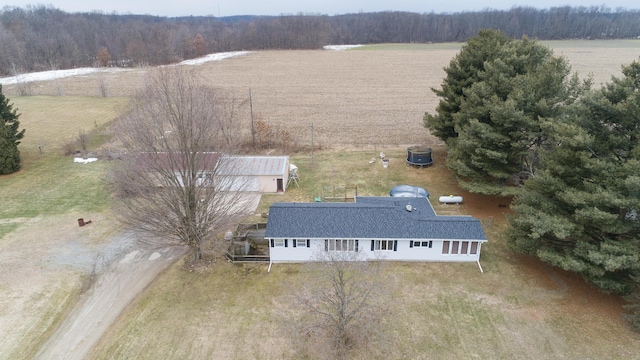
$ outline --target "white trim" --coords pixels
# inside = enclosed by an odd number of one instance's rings
[[[394,251],[394,241],[398,241],[396,240],[373,240],[374,242],[374,251]]]
[[[306,247],[289,245],[288,247],[270,247],[270,261],[275,263],[292,262],[297,263],[313,261],[314,253],[328,251],[345,251],[343,250],[330,250],[329,246],[325,247],[325,240],[328,246],[331,242],[341,241],[348,240],[355,251],[355,240],[358,240],[358,250],[364,253],[365,255],[363,260],[371,260],[378,259],[381,255],[385,260],[394,261],[416,261],[439,262],[477,262],[480,257],[480,247],[481,243],[487,241],[480,239],[469,239],[464,242],[478,242],[478,254],[470,254],[471,245],[467,246],[467,254],[442,254],[442,244],[443,240],[409,239],[394,239],[388,241],[393,245],[388,250],[375,250],[375,241],[380,239],[365,240],[361,239],[333,239],[309,238],[310,246]],[[410,247],[410,241],[419,241],[432,242],[432,247]],[[269,240],[279,241],[283,241],[284,239],[277,238]],[[288,239],[295,242],[294,236]],[[370,252],[372,244],[374,245],[374,250]],[[397,245],[390,242],[397,241]],[[346,248],[349,249],[349,243]]]
[[[325,243],[325,251],[347,251],[356,252],[360,250],[359,239],[324,239]]]

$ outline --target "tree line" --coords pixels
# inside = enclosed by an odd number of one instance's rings
[[[613,79],[599,89],[591,89],[591,80],[580,82],[563,58],[554,56],[551,50],[526,37],[516,41],[495,30],[484,30],[467,42],[445,70],[447,75],[440,89],[433,90],[441,98],[434,114],[425,113],[424,125],[447,144],[447,166],[457,175],[461,186],[473,192],[513,197],[507,240],[514,250],[534,256],[550,264],[581,275],[600,290],[628,296],[630,311],[628,318],[636,330],[640,329],[640,168],[640,61],[622,66],[622,77]]]
[[[380,12],[337,15],[305,14],[274,16],[241,16],[229,17],[197,16],[172,18],[143,15],[104,14],[99,12],[85,13],[68,13],[50,6],[38,5],[24,8],[6,7],[0,10],[0,75],[12,75],[25,72],[93,66],[135,66],[167,64],[214,52],[271,49],[317,49],[329,44],[464,42],[482,29],[491,28],[498,29],[509,37],[518,38],[524,36],[545,40],[556,39],[606,39],[637,38],[640,34],[640,10],[612,9],[605,7],[558,7],[547,9],[538,9],[530,7],[515,7],[509,10],[485,10],[477,12],[440,13]]]

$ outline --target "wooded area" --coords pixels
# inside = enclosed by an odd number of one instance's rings
[[[529,255],[533,255],[554,266],[579,274],[602,291],[626,295],[633,293],[631,301],[640,300],[640,286],[638,279],[640,244],[637,210],[640,206],[640,160],[638,108],[638,86],[640,78],[640,64],[636,61],[622,68],[623,78],[614,77],[599,90],[590,90],[591,80],[580,84],[577,75],[571,76],[565,59],[554,57],[549,49],[529,39],[514,40],[495,30],[483,30],[467,42],[445,70],[447,75],[440,89],[433,90],[441,98],[435,115],[427,113],[424,118],[426,127],[447,144],[447,165],[458,177],[459,185],[472,192],[516,197],[511,206],[510,227],[507,237],[513,249]],[[633,303],[634,313],[628,316],[636,327],[640,318],[639,304]]]
[[[547,9],[516,7],[506,11],[489,9],[479,12],[465,12],[448,14],[395,12],[361,13],[330,16],[318,14],[304,14],[275,16],[242,16],[217,18],[212,16],[166,18],[146,15],[127,15],[98,13],[68,13],[50,6],[38,5],[25,8],[7,7],[0,10],[0,75],[13,75],[26,72],[102,65],[126,67],[172,63],[214,52],[268,49],[316,49],[329,44],[464,42],[482,29],[490,28],[499,29],[509,37],[518,38],[526,36],[543,40],[556,39],[609,39],[638,38],[640,34],[640,10],[612,9],[605,7],[559,7]]]

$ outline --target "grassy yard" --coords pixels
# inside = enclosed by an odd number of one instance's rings
[[[3,200],[3,206],[0,210],[0,219],[7,218],[30,218],[42,215],[55,215],[72,212],[98,212],[106,210],[109,206],[109,194],[104,187],[105,173],[109,163],[99,162],[87,164],[74,163],[72,157],[66,157],[58,155],[47,155],[28,164],[29,168],[3,179],[0,183],[0,196]]]
[[[21,127],[27,130],[19,147],[22,157],[22,168],[19,172],[0,178],[0,197],[4,203],[0,211],[0,219],[17,218],[30,218],[42,215],[56,215],[69,212],[98,212],[106,210],[109,206],[109,195],[104,186],[105,174],[108,163],[102,162],[87,164],[73,163],[73,157],[63,156],[62,148],[65,143],[74,142],[81,130],[89,136],[89,150],[93,150],[104,141],[102,132],[106,124],[114,119],[118,111],[127,101],[122,98],[71,97],[17,97],[9,99],[21,115],[19,119]],[[0,226],[0,234],[7,233],[9,226]]]
[[[73,156],[63,156],[61,147],[65,143],[76,138],[78,131],[83,130],[90,136],[89,150],[93,150],[104,141],[102,130],[116,116],[118,108],[125,103],[125,99],[78,97],[13,97],[9,99],[18,110],[21,127],[26,129],[25,137],[19,147],[22,157],[22,167],[19,172],[0,177],[0,329],[3,335],[0,341],[0,359],[21,359],[32,358],[33,354],[76,304],[87,275],[87,268],[75,266],[79,257],[66,251],[92,251],[103,244],[117,229],[110,219],[110,199],[104,183],[108,162],[102,161],[86,164],[73,163]],[[81,216],[94,221],[91,227],[79,228],[77,221]]]
[[[109,98],[70,96],[65,97],[43,96],[30,96],[28,97],[10,97],[10,101],[21,115],[19,119],[22,128],[26,129],[25,138],[21,141],[20,150],[24,153],[39,153],[41,148],[44,153],[58,152],[64,143],[75,139],[80,131],[90,132],[99,128],[113,120],[118,113],[128,102],[128,98],[120,97]]]
[[[505,208],[499,206],[499,200],[490,198],[474,199],[471,195],[462,206],[433,205],[439,213],[475,214],[482,219],[490,242],[482,248],[483,274],[475,264],[447,263],[390,263],[386,270],[390,296],[388,300],[390,315],[380,320],[380,330],[387,340],[366,350],[350,354],[354,359],[389,358],[425,359],[624,359],[640,357],[640,342],[622,321],[620,300],[596,292],[574,276],[510,252],[502,237],[506,227]],[[166,272],[127,310],[90,357],[96,359],[123,358],[152,359],[158,358],[283,359],[314,358],[313,354],[298,352],[284,330],[283,311],[287,311],[292,289],[307,279],[302,264],[275,264],[269,274],[266,265],[230,264],[222,260],[207,268],[187,272],[179,263]],[[264,196],[259,211],[268,211],[268,205],[275,201],[311,201],[321,193],[323,186],[358,184],[358,195],[385,195],[391,187],[403,183],[419,185],[430,191],[432,199],[451,193],[469,195],[458,188],[452,176],[444,167],[442,148],[435,148],[435,166],[420,169],[404,165],[405,149],[390,148],[365,151],[319,151],[312,157],[308,154],[294,155],[291,160],[299,169],[301,184],[288,189],[287,194]],[[383,168],[379,160],[368,162],[382,150],[390,160],[389,168]]]

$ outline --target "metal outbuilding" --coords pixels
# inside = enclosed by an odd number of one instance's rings
[[[289,156],[230,156],[223,161],[230,161],[233,165],[233,175],[243,177],[244,191],[256,191],[262,193],[272,193],[285,192],[289,176]]]

